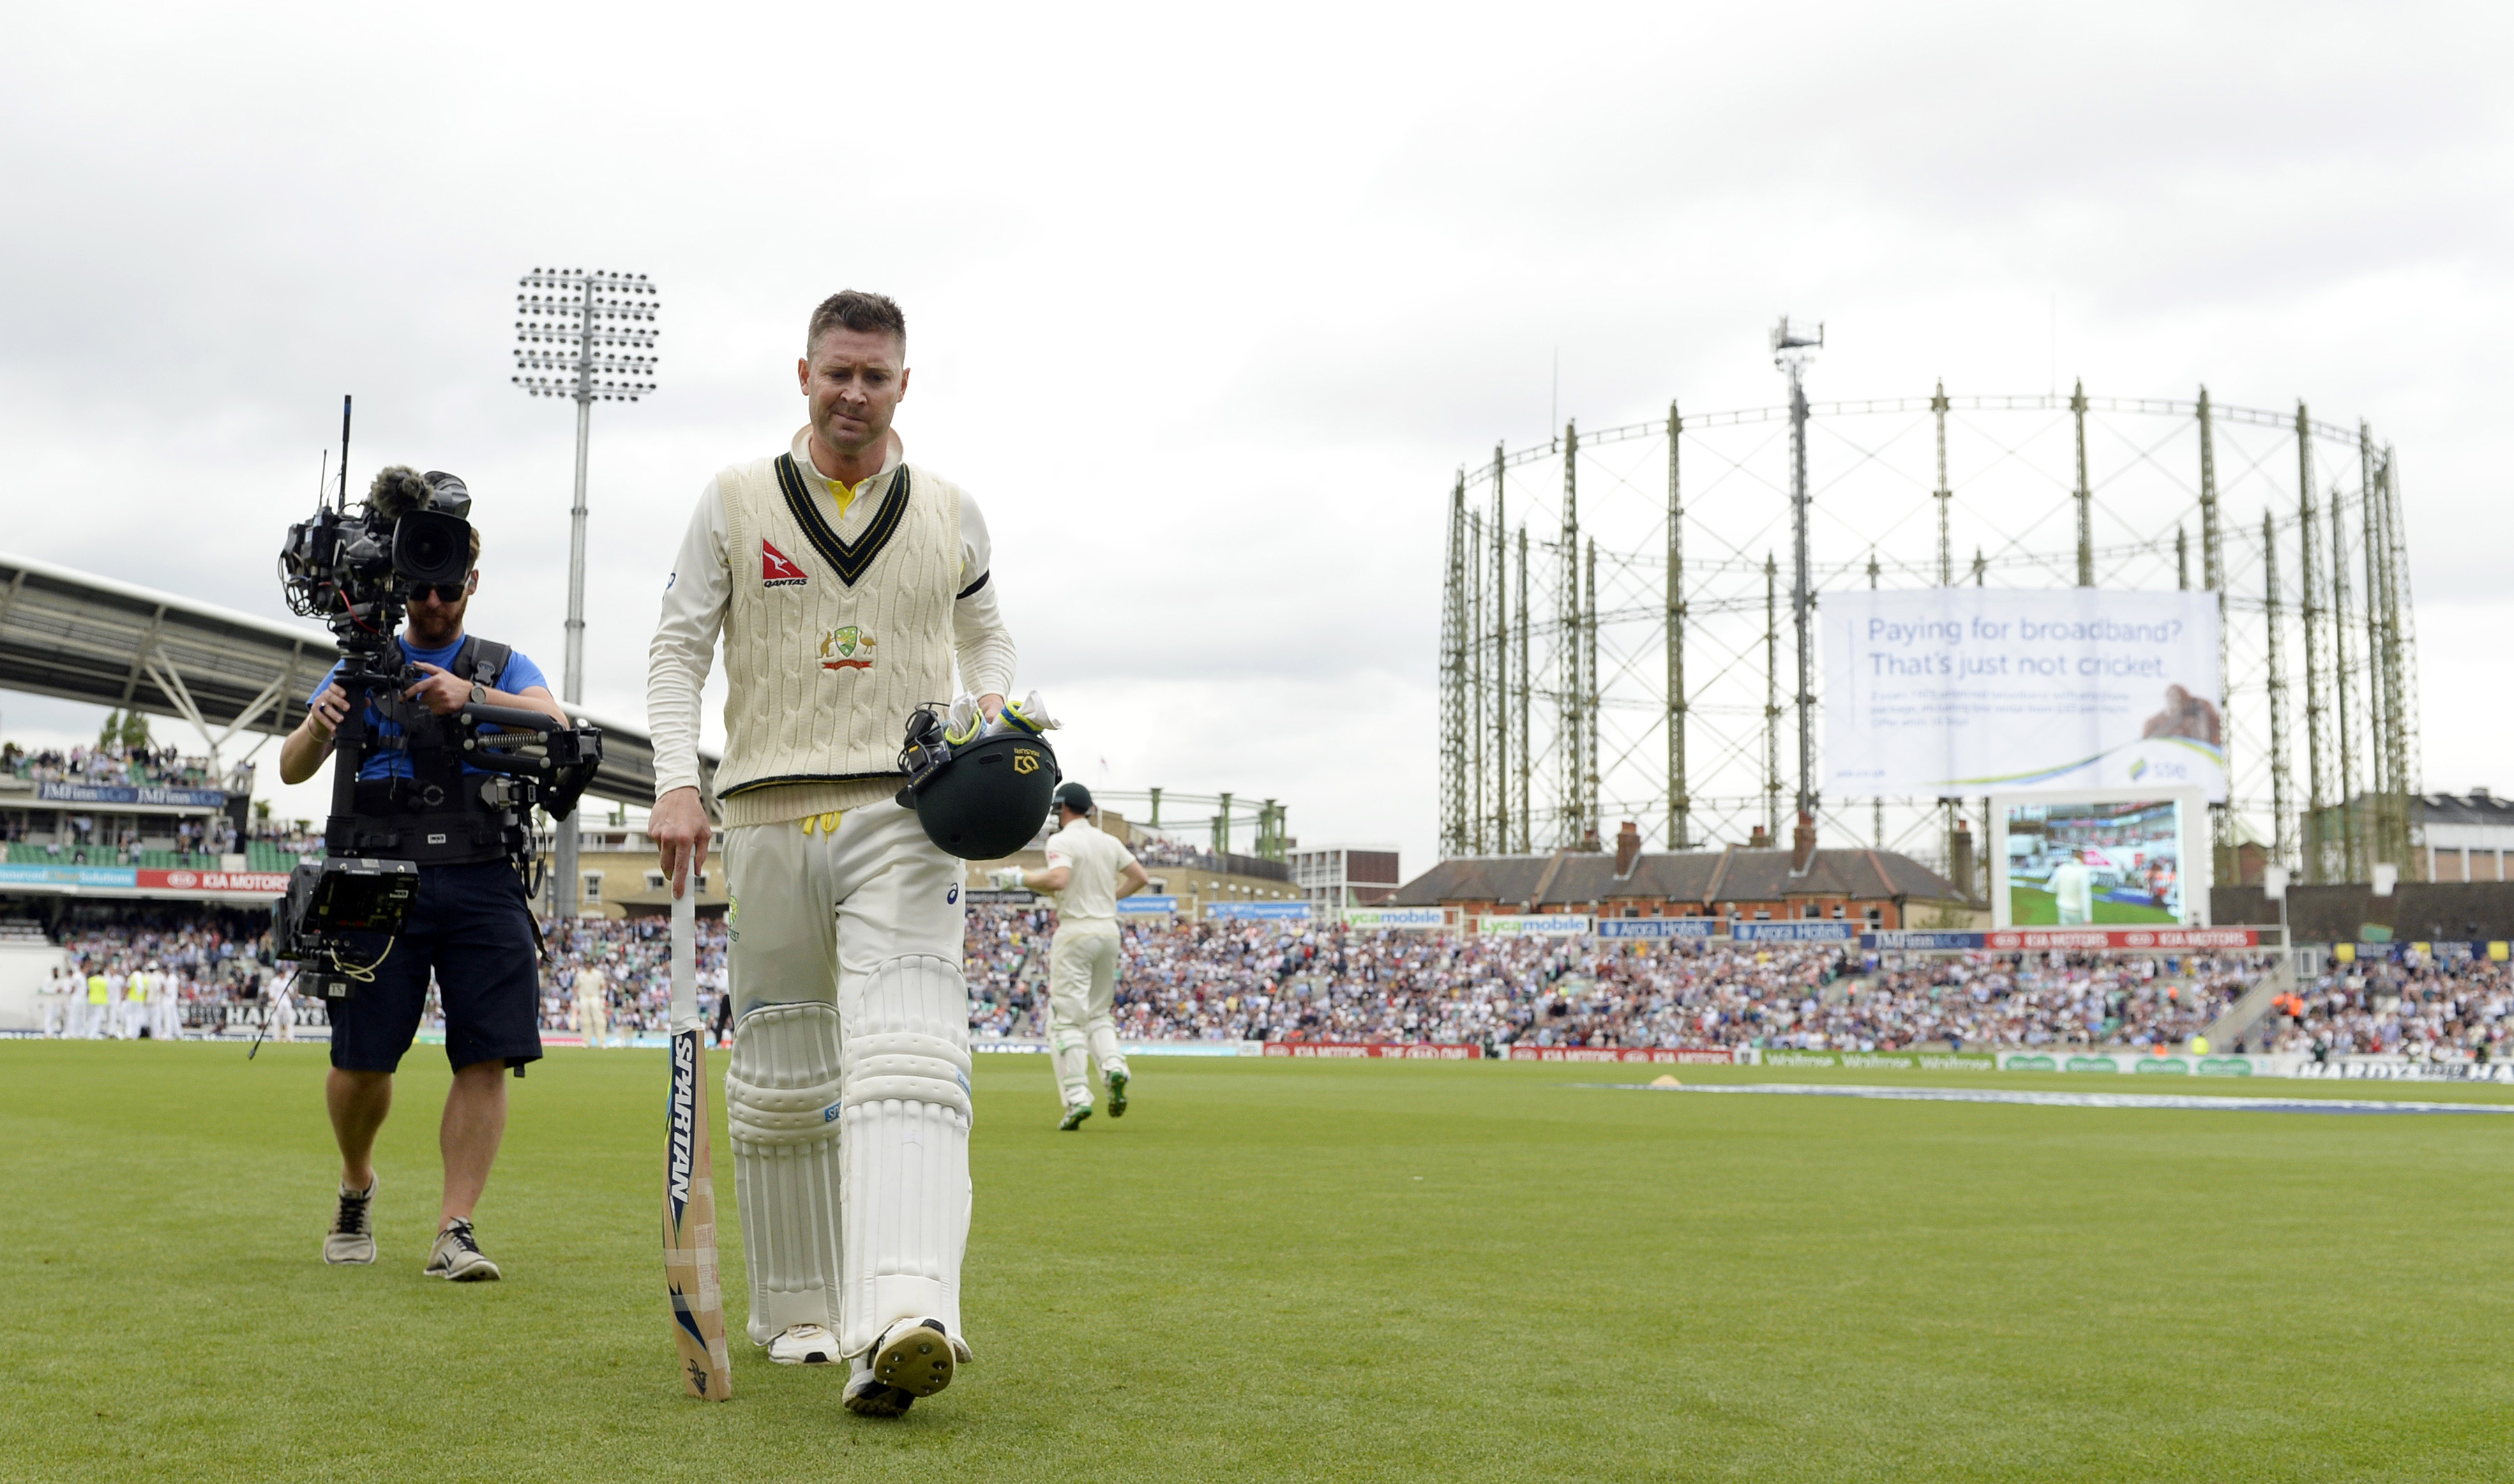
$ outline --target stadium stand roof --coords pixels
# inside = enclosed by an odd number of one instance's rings
[[[0,552],[0,687],[158,714],[189,722],[217,755],[243,734],[281,735],[296,726],[300,700],[338,658],[329,634],[316,626],[277,622],[34,559]],[[567,706],[569,713],[603,730],[606,757],[588,793],[617,802],[646,804],[653,800],[653,756],[645,727],[588,707]],[[716,756],[702,753],[701,770],[710,790]]]
[[[1562,851],[1551,855],[1463,858],[1444,861],[1398,890],[1389,904],[1429,906],[1452,902],[1488,902],[1538,908],[1578,906],[1628,899],[1700,902],[1776,902],[1804,897],[1963,901],[1962,894],[1937,873],[1896,852],[1863,849],[1819,849],[1804,876],[1790,875],[1791,851],[1731,848],[1717,852],[1643,854],[1636,858],[1629,875],[1617,876],[1615,856],[1600,852]]]

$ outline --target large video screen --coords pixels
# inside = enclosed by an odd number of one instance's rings
[[[2185,922],[2181,805],[2177,802],[2011,804],[2006,816],[2007,874],[2010,926],[2177,924]]]

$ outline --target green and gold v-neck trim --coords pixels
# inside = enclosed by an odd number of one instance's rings
[[[807,487],[791,452],[774,460],[775,474],[789,511],[818,554],[827,561],[843,583],[852,587],[869,569],[903,524],[912,484],[907,463],[900,463],[888,489],[860,539],[852,543],[842,539]]]

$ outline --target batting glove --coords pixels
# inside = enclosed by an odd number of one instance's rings
[[[946,718],[945,739],[947,745],[956,747],[970,742],[985,725],[986,719],[976,697],[963,693],[953,702]]]
[[[1009,726],[1033,735],[1037,735],[1057,727],[1058,723],[1049,716],[1038,693],[1034,690],[1023,701],[1007,703],[1002,712],[1002,718]]]
[[[1023,871],[1015,866],[994,869],[990,876],[993,889],[1001,891],[1021,889],[1023,882]]]

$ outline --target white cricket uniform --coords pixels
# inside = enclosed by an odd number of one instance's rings
[[[75,1033],[75,981],[62,969],[57,967],[46,983],[42,1010],[41,1033],[46,1038],[61,1038]]]
[[[1122,844],[1082,818],[1060,828],[1046,844],[1047,866],[1070,870],[1068,886],[1057,895],[1057,925],[1049,955],[1050,1011],[1048,1040],[1062,1097],[1068,1108],[1093,1103],[1089,1067],[1095,1063],[1104,1078],[1111,1072],[1128,1073],[1118,1044],[1112,1012],[1121,938],[1116,920],[1117,881],[1134,859]]]
[[[154,1038],[170,1041],[180,1039],[182,1023],[181,977],[169,971],[159,971],[153,977],[153,993],[151,1003]]]
[[[292,1043],[295,1038],[294,973],[286,978],[273,980],[265,989],[265,1030],[273,1040]]]
[[[111,1038],[129,1038],[133,1032],[130,1017],[130,1002],[129,995],[131,976],[119,970],[107,973],[108,1013],[107,1020],[108,1033]]]
[[[575,986],[579,1024],[588,1046],[599,1046],[608,1043],[608,997],[606,977],[598,967],[588,964],[578,970]]]
[[[959,1337],[958,1276],[969,1223],[969,1101],[962,863],[930,843],[911,811],[894,803],[904,725],[917,704],[949,702],[955,658],[963,693],[1008,693],[1015,655],[990,582],[991,544],[975,504],[948,481],[902,461],[895,441],[882,469],[850,492],[812,464],[805,428],[781,459],[729,467],[708,486],[684,537],[650,653],[649,712],[659,797],[698,782],[699,701],[721,634],[728,680],[726,756],[716,778],[723,813],[729,987],[737,1019],[725,1093],[750,1288],[750,1338],[762,1344],[798,1323],[828,1326],[848,1357],[863,1355],[896,1320],[932,1317]]]

